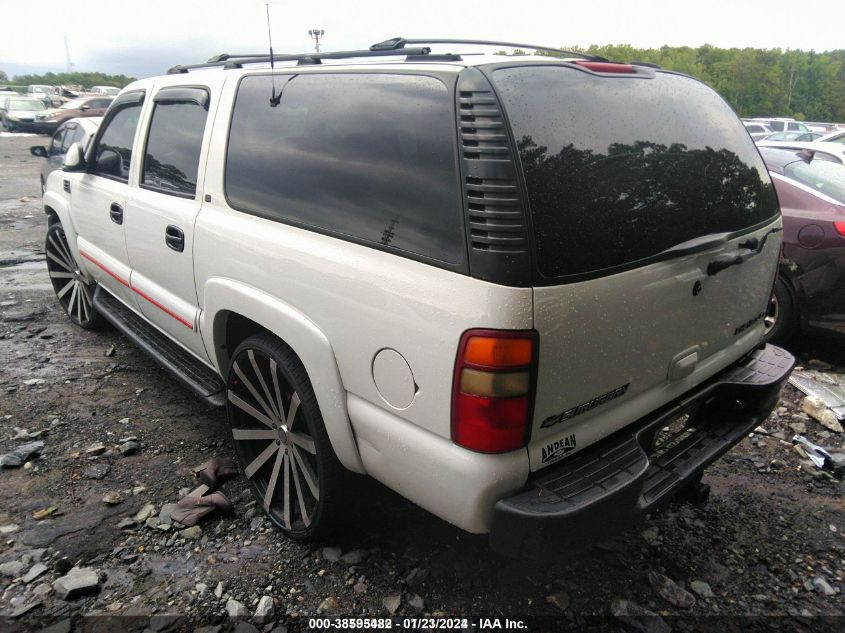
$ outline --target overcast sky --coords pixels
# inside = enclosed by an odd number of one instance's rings
[[[641,47],[713,44],[720,47],[784,48],[822,51],[845,47],[845,0],[734,0],[612,0],[571,2],[542,0],[426,0],[419,2],[368,0],[332,0],[301,2],[270,0],[273,39],[275,52],[304,52],[314,48],[307,32],[311,27],[325,29],[324,50],[362,49],[377,41],[396,36],[508,40],[559,47],[626,43]],[[0,17],[0,69],[9,74],[66,70],[64,36],[66,32],[75,71],[98,71],[142,77],[164,73],[171,65],[198,62],[220,52],[263,52],[268,47],[264,0],[143,0],[139,2],[95,0],[4,0]]]

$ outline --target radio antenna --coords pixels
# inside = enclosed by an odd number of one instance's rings
[[[275,90],[274,61],[274,56],[272,44],[271,26],[269,10],[269,1],[265,5],[266,10],[268,34],[270,56],[271,74],[271,78],[272,86],[270,103],[271,107],[275,107],[279,105],[281,98],[281,91],[277,97]]]

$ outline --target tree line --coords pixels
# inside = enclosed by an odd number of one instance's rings
[[[83,72],[57,73],[49,72],[42,74],[15,75],[10,81],[5,72],[0,71],[0,84],[19,86],[38,85],[78,85],[89,87],[96,85],[122,88],[135,80],[135,78],[123,75],[111,75],[98,72]]]
[[[697,47],[663,47],[646,49],[625,45],[594,45],[587,48],[572,47],[567,50],[605,57],[613,61],[654,63],[666,69],[685,73],[706,83],[720,93],[741,117],[792,117],[800,120],[838,122],[845,122],[845,49],[818,53],[812,51],[744,48],[723,49],[708,45]],[[555,55],[537,51],[537,55]]]

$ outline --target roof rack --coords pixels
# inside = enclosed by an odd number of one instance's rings
[[[502,41],[488,40],[453,39],[409,39],[397,37],[370,46],[370,51],[389,50],[402,50],[407,45],[434,44],[463,44],[493,46],[504,46],[510,48],[516,48],[555,53],[561,55],[569,55],[593,61],[599,61],[608,62],[604,57],[550,47]]]
[[[398,50],[389,49],[340,51],[320,53],[278,54],[272,56],[273,62],[297,61],[299,65],[319,64],[325,59],[336,59],[401,56],[417,58],[430,55],[430,47],[416,47]],[[191,70],[216,67],[227,69],[242,68],[244,64],[270,63],[271,58],[270,54],[233,54],[223,53],[214,56],[204,63],[185,65],[178,65],[169,69],[167,74],[187,73]],[[431,56],[432,61],[441,56]]]
[[[273,55],[260,53],[240,54],[232,54],[224,53],[213,56],[203,63],[174,66],[168,70],[168,74],[186,73],[192,70],[216,67],[227,69],[241,68],[246,64],[294,61],[299,65],[321,64],[323,59],[340,59],[399,56],[405,56],[407,61],[461,61],[460,53],[432,54],[430,46],[416,46],[424,44],[462,44],[492,46],[502,46],[546,52],[577,57],[592,61],[608,61],[603,57],[541,46],[498,41],[455,39],[408,39],[397,37],[371,45],[370,49],[319,53],[281,54]],[[410,44],[414,47],[406,48]]]

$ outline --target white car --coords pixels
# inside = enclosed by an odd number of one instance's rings
[[[839,140],[832,140],[825,141],[820,139],[812,142],[788,141],[769,141],[765,140],[756,142],[759,147],[776,147],[789,149],[802,150],[802,149],[822,153],[841,163],[845,163],[845,144]]]
[[[132,83],[115,98],[87,152],[74,144],[47,183],[47,267],[60,304],[74,322],[88,329],[107,319],[208,404],[226,407],[235,453],[262,509],[282,531],[296,539],[317,538],[345,522],[350,472],[368,474],[461,529],[490,535],[491,546],[505,553],[542,558],[628,524],[685,490],[706,495],[700,473],[769,416],[795,359],[763,341],[763,322],[776,273],[782,225],[776,196],[758,151],[729,106],[712,90],[692,78],[646,66],[613,63],[580,54],[559,58],[465,55],[432,55],[422,41],[392,40],[359,52],[278,56],[274,71],[266,58],[225,57]],[[685,441],[668,441],[662,429],[675,425]]]
[[[751,138],[756,141],[760,140],[773,133],[773,130],[766,125],[762,123],[750,121],[743,121],[744,125]]]

